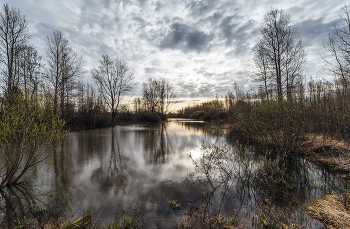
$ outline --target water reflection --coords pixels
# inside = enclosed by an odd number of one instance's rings
[[[42,198],[41,198],[44,193],[43,191],[34,186],[28,185],[24,185],[20,185],[10,186],[0,190],[0,228],[13,228],[13,224],[18,219],[22,219],[26,215],[28,215],[28,210],[33,206],[43,204]]]
[[[92,173],[91,178],[92,183],[98,185],[100,191],[104,194],[108,193],[111,191],[117,191],[124,188],[126,186],[128,178],[129,177],[127,173],[129,169],[128,166],[128,158],[124,155],[121,152],[119,143],[118,138],[115,133],[115,129],[111,128],[111,143],[110,152],[108,156],[108,152],[105,157],[101,162],[99,167],[95,169]]]
[[[338,176],[330,173],[302,159],[286,161],[283,168],[277,168],[265,158],[261,158],[250,148],[234,145],[230,148],[214,146],[202,146],[202,158],[194,162],[197,168],[190,178],[189,183],[193,193],[197,193],[196,201],[192,202],[192,206],[188,212],[187,221],[198,226],[209,228],[214,226],[217,221],[213,220],[217,215],[231,216],[246,228],[258,228],[262,226],[276,228],[302,227],[311,228],[324,228],[321,223],[307,215],[302,208],[302,205],[332,192],[342,192],[349,190],[348,184]]]
[[[68,208],[69,203],[72,199],[72,195],[74,191],[75,187],[72,180],[74,178],[75,172],[73,162],[72,162],[67,142],[61,141],[55,151],[52,158],[53,164],[53,176],[51,182],[53,187],[48,193],[48,197],[52,205],[64,209]]]
[[[333,174],[302,159],[288,161],[283,165],[285,173],[276,173],[253,147],[239,144],[226,138],[223,133],[212,127],[208,123],[168,122],[157,124],[135,125],[77,132],[71,133],[71,140],[58,143],[57,149],[48,162],[40,165],[33,171],[31,184],[6,188],[0,191],[0,227],[9,227],[10,223],[28,213],[31,207],[39,204],[52,209],[59,209],[67,213],[80,211],[84,208],[91,207],[94,213],[104,222],[115,221],[120,207],[131,208],[137,207],[142,213],[142,223],[144,228],[176,228],[186,219],[206,223],[207,228],[215,224],[215,219],[219,214],[229,218],[234,217],[243,228],[258,228],[265,223],[273,224],[275,219],[288,226],[294,223],[311,228],[323,226],[318,222],[310,218],[301,208],[302,203],[309,202],[331,192],[341,192],[349,188],[346,182]],[[182,205],[182,209],[174,211],[168,204],[168,200],[178,200]],[[218,146],[203,149],[202,144]]]
[[[170,154],[174,153],[174,148],[170,137],[168,133],[167,132],[167,128],[165,123],[161,123],[159,128],[157,130],[153,130],[147,131],[144,147],[144,155],[147,163],[152,164],[163,164],[167,162]]]

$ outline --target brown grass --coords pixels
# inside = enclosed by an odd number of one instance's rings
[[[350,194],[344,194],[340,195],[328,195],[323,198],[318,200],[313,204],[309,205],[305,207],[306,211],[314,218],[318,219],[331,228],[340,228],[344,229],[346,228],[350,228]]]
[[[325,138],[321,136],[315,136],[309,135],[307,140],[303,143],[304,151],[304,155],[305,153],[307,159],[317,164],[326,166],[331,169],[344,172],[350,172],[350,150],[348,144],[343,141],[331,139],[329,138]]]
[[[234,229],[243,228],[243,226],[236,225],[237,223],[236,221],[234,224],[235,226],[231,225],[230,219],[227,220],[223,215],[219,214],[216,214],[210,213],[203,218],[203,215],[199,214],[191,214],[182,221],[180,225],[180,228],[185,229],[189,229],[200,228],[205,229],[205,228],[226,229]],[[184,214],[187,215],[189,214]]]
[[[349,144],[342,140],[338,140],[327,137],[321,135],[311,134],[306,134],[304,141],[300,145],[298,154],[305,156],[308,160],[313,162],[313,163],[327,167],[332,170],[349,173],[349,174],[345,176],[350,178],[350,148]],[[268,135],[263,137],[256,137],[250,140],[254,143],[263,143],[269,145],[279,144],[280,143],[273,140],[271,136]],[[282,135],[282,133],[279,134]]]
[[[181,203],[179,203],[175,200],[170,200],[172,201],[168,201],[169,204],[174,210],[182,208],[181,207]]]
[[[66,222],[66,218],[63,216],[56,216],[58,217],[53,217],[48,220],[47,222],[43,223],[39,222],[39,220],[35,218],[36,219],[31,219],[30,223],[27,225],[23,227],[18,226],[16,227],[14,224],[14,228],[19,228],[34,229],[40,228],[45,229],[61,229],[65,227],[61,226]]]

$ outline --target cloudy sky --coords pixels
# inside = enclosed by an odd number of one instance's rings
[[[306,73],[314,78],[330,78],[321,67],[321,56],[325,52],[322,47],[322,43],[326,40],[332,24],[336,22],[342,7],[347,3],[343,0],[240,0],[182,0],[81,0],[15,0],[5,1],[0,1],[18,7],[29,23],[29,31],[32,36],[31,42],[35,45],[40,53],[44,57],[45,44],[43,38],[55,30],[61,30],[72,45],[75,50],[83,55],[86,62],[85,69],[89,70],[97,65],[101,54],[106,53],[113,57],[118,57],[126,60],[135,77],[135,89],[133,93],[136,96],[141,94],[141,85],[150,77],[163,77],[169,79],[176,87],[176,95],[179,101],[197,101],[216,96],[224,96],[232,87],[234,81],[250,89],[252,84],[247,71],[249,62],[252,57],[252,48],[256,43],[260,35],[259,29],[264,24],[264,15],[273,7],[283,9],[289,13],[294,21],[298,23],[301,36],[307,55]],[[92,81],[88,70],[84,81]]]

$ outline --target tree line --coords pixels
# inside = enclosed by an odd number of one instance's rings
[[[107,124],[113,125],[116,116],[122,112],[130,112],[128,107],[125,107],[123,99],[130,94],[134,86],[134,76],[126,61],[117,57],[113,58],[107,54],[102,54],[97,66],[89,71],[85,70],[85,62],[83,56],[74,50],[70,42],[64,35],[62,31],[55,30],[44,38],[45,48],[45,53],[43,57],[39,55],[34,46],[30,44],[30,36],[27,22],[25,16],[21,15],[20,10],[4,4],[0,16],[0,66],[3,98],[7,99],[11,95],[20,93],[30,96],[46,93],[52,94],[54,111],[59,112],[68,124],[80,124],[84,127],[95,126],[92,121],[102,117]],[[139,99],[142,103],[145,111],[155,113],[164,121],[174,95],[174,85],[162,78],[157,79],[153,78],[143,84],[143,97]],[[92,75],[93,83],[87,84],[82,81],[83,76]],[[96,117],[86,122],[86,112]],[[111,117],[109,122],[105,121],[108,112]],[[78,123],[85,118],[86,123]]]

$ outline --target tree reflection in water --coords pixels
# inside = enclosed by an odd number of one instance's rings
[[[115,128],[111,128],[111,141],[110,156],[108,157],[106,162],[102,161],[100,163],[100,167],[94,170],[91,177],[92,182],[96,183],[99,187],[99,190],[103,193],[109,193],[111,190],[118,191],[125,187],[128,181],[128,177],[127,172],[129,172],[128,162],[129,160],[126,156],[121,153],[119,142],[116,138],[118,138],[115,133]]]
[[[27,185],[15,185],[9,186],[0,190],[0,228],[15,228],[17,219],[23,219],[23,218],[33,206],[38,205],[36,206],[43,205],[43,199],[44,193],[37,187],[26,184]]]
[[[325,195],[332,191],[340,191],[349,188],[346,182],[302,159],[298,158],[284,163],[285,168],[278,168],[267,159],[260,156],[254,150],[237,145],[230,147],[225,147],[214,145],[208,146],[202,145],[202,158],[196,159],[192,158],[196,168],[195,172],[188,177],[188,192],[190,207],[187,213],[186,221],[190,224],[206,228],[216,227],[219,215],[225,216],[226,219],[233,218],[237,220],[239,225],[249,228],[264,226],[279,228],[295,226],[321,227],[322,224],[308,216],[302,209],[303,204]]]
[[[50,188],[45,190],[45,187],[40,187],[27,182],[22,185],[13,185],[0,190],[0,214],[4,216],[4,219],[7,223],[7,228],[13,228],[15,225],[18,219],[23,219],[24,215],[28,218],[31,214],[31,210],[36,206],[44,206],[49,209],[51,213],[62,210],[69,212],[70,210],[70,203],[74,195],[72,194],[79,192],[79,189],[73,185],[73,181],[75,173],[74,167],[68,149],[66,141],[62,141],[57,144],[56,150],[53,154],[49,163],[53,165],[48,168],[53,170],[52,175],[52,179],[48,185]],[[35,178],[37,172],[36,167],[32,174]],[[4,222],[0,222],[1,229]]]
[[[143,149],[145,160],[146,158],[146,163],[155,165],[158,164],[164,164],[168,162],[168,156],[173,153],[174,153],[174,149],[171,138],[170,137],[167,132],[167,130],[166,123],[159,123],[160,127],[155,129],[150,129],[145,132],[142,132],[143,136],[144,144],[143,143],[144,151]]]
[[[58,208],[64,209],[68,209],[70,201],[71,201],[73,192],[74,192],[76,187],[73,184],[73,180],[75,172],[73,163],[70,157],[70,153],[68,147],[67,141],[63,141],[59,143],[59,147],[56,147],[56,150],[53,156],[53,171],[54,169],[52,184],[53,187],[48,194],[52,204]]]

